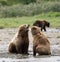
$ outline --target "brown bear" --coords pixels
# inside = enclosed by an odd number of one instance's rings
[[[51,54],[50,47],[50,43],[46,36],[42,33],[39,27],[35,26],[34,25],[31,29],[32,34],[33,38],[33,55],[35,56],[37,52],[39,55],[50,55]]]
[[[33,24],[33,26],[36,26],[41,27],[41,32],[44,28],[44,31],[46,31],[46,26],[49,27],[50,25],[50,23],[49,22],[45,20],[41,21],[40,20],[36,20]]]
[[[29,25],[27,24],[23,24],[25,25],[21,25],[19,28],[17,33],[10,43],[8,49],[9,52],[12,53],[27,54],[28,54],[29,41],[28,36]]]

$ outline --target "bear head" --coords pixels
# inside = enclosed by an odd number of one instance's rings
[[[18,30],[18,34],[22,36],[27,35],[28,35],[29,27],[31,25],[27,24],[26,24],[19,26]]]
[[[40,33],[41,30],[42,29],[36,26],[32,26],[31,30],[32,34],[32,35],[36,35],[36,34]]]
[[[42,21],[45,23],[45,26],[50,27],[50,23],[45,20]]]

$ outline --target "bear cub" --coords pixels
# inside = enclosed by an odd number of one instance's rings
[[[34,25],[31,29],[32,34],[33,38],[33,55],[35,56],[37,52],[39,55],[50,55],[51,54],[50,47],[50,43],[46,36],[42,33],[39,27],[35,26]]]
[[[49,22],[45,20],[41,21],[42,20],[36,20],[33,24],[33,26],[41,27],[41,32],[42,30],[46,31],[46,27],[49,27],[50,25],[50,23]]]
[[[28,54],[29,41],[28,37],[29,25],[27,24],[23,24],[25,25],[21,25],[18,30],[18,31],[15,36],[12,40],[9,45],[8,50],[10,53],[15,53],[24,54]]]

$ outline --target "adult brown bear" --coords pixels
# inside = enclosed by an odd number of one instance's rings
[[[11,53],[15,53],[24,54],[28,54],[29,41],[28,36],[29,25],[24,25],[20,26],[18,31],[14,38],[12,40],[9,45],[8,51]]]
[[[50,25],[51,24],[47,21],[43,20],[44,21],[36,20],[33,24],[33,26],[36,26],[41,27],[41,32],[44,28],[44,31],[46,31],[46,26],[49,27]]]
[[[31,29],[31,30],[33,37],[33,55],[36,55],[37,52],[39,55],[50,55],[51,54],[50,47],[50,43],[46,36],[40,31],[39,27],[35,26],[34,25]]]

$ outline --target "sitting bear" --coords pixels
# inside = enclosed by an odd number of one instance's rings
[[[29,25],[27,24],[23,25],[21,25],[18,30],[18,31],[15,36],[12,40],[9,45],[8,50],[10,53],[15,53],[24,54],[28,54],[29,41],[28,36]]]
[[[43,21],[37,20],[33,23],[33,26],[36,26],[41,27],[41,32],[44,28],[44,31],[46,31],[46,26],[49,27],[50,25],[50,23],[44,20]]]
[[[31,29],[32,34],[33,38],[33,55],[35,56],[37,52],[39,55],[50,55],[51,54],[50,47],[50,43],[46,36],[42,33],[39,27],[35,26],[34,25]]]

